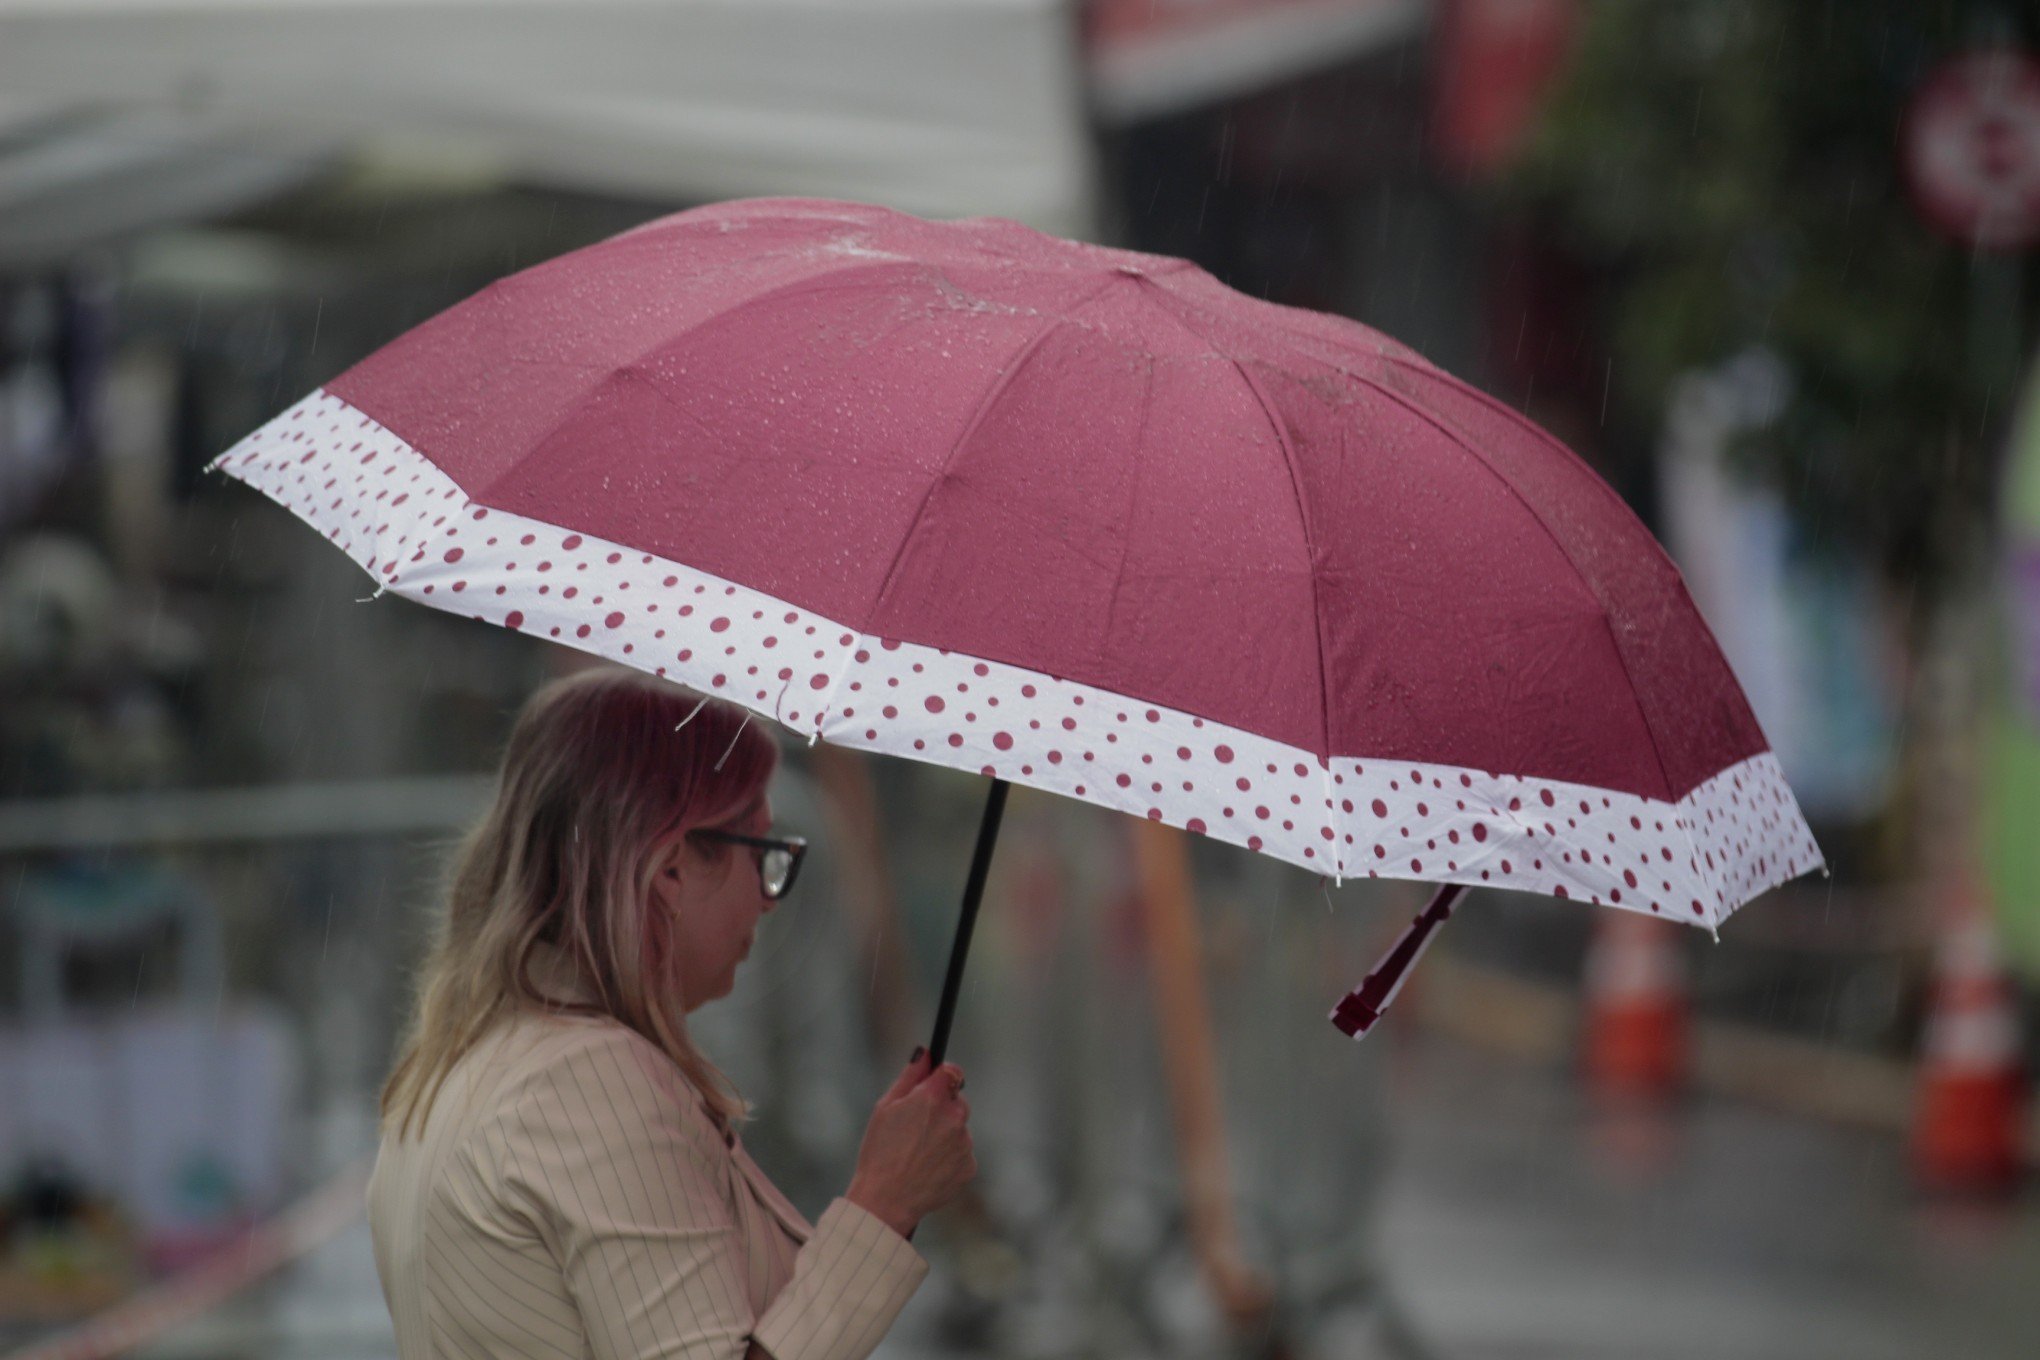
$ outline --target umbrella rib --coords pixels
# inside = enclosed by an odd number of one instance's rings
[[[1311,609],[1319,662],[1320,736],[1317,753],[1324,778],[1327,807],[1326,824],[1331,825],[1329,810],[1331,806],[1328,669],[1324,636],[1324,620],[1319,605],[1319,563],[1308,512],[1297,471],[1295,453],[1286,428],[1275,413],[1260,385],[1238,357],[1226,355],[1254,397],[1280,448],[1296,504],[1310,565]],[[1335,866],[1342,878],[1343,856],[1339,849],[1334,826],[1333,855]]]
[[[1659,770],[1664,799],[1677,802],[1656,734],[1637,697],[1633,674],[1607,620],[1606,605],[1561,539],[1513,483],[1491,464],[1463,434],[1437,415],[1385,384],[1380,379],[1347,364],[1321,359],[1328,367],[1373,390],[1436,428],[1477,462],[1508,491],[1545,533],[1600,606],[1604,623],[1609,630],[1617,661],[1629,683],[1630,695],[1651,748],[1653,759]],[[1465,384],[1460,384],[1481,403],[1526,427],[1538,438],[1579,462],[1577,455],[1539,427],[1491,396]],[[1170,290],[1157,288],[1157,292],[1174,304],[1210,316],[1210,310],[1199,303]],[[1384,352],[1378,352],[1376,358],[1407,368],[1426,368],[1441,377],[1449,377],[1420,359],[1412,361]],[[1598,477],[1592,477],[1602,493],[1627,508],[1615,491]],[[1669,565],[1670,561],[1662,546],[1647,534],[1652,549]],[[1294,328],[1286,325],[1280,329],[1293,336],[1300,334]],[[1179,316],[1178,320],[1194,333],[1199,333]],[[1673,567],[1674,575],[1684,593],[1684,585]]]
[[[1515,423],[1540,442],[1577,464],[1589,474],[1589,483],[1604,498],[1627,513],[1634,514],[1633,510],[1612,485],[1592,470],[1580,455],[1541,427],[1501,401],[1471,385],[1462,383],[1466,393],[1496,414]],[[1655,535],[1645,533],[1647,550],[1654,552],[1679,581],[1683,593],[1684,582],[1676,563]],[[1384,360],[1404,368],[1422,370],[1412,361],[1395,356],[1384,355]],[[1350,375],[1383,391],[1388,391],[1378,381],[1357,373]],[[1426,377],[1451,378],[1449,374],[1434,369]]]
[[[1120,279],[1115,275],[1071,305],[1066,313],[1054,316],[1017,349],[972,411],[970,417],[944,454],[943,459],[907,524],[873,600],[871,611],[860,624],[860,632],[870,636],[871,618],[884,603],[908,547],[934,494],[942,483],[954,458],[984,420],[998,399],[1043,343],[1069,320],[1068,316],[1094,300]]]
[[[1650,746],[1653,760],[1659,770],[1665,800],[1677,802],[1656,734],[1637,694],[1637,686],[1627,658],[1615,637],[1605,602],[1564,542],[1516,486],[1487,460],[1463,433],[1441,417],[1366,375],[1352,374],[1355,379],[1430,424],[1492,476],[1540,527],[1599,606],[1601,618],[1626,681],[1630,698]]]
[[[869,275],[898,269],[902,261],[890,260],[867,264],[832,266],[758,293],[748,294],[728,305],[708,312],[678,330],[661,334],[657,340],[631,354],[626,361],[592,365],[565,365],[556,360],[536,361],[523,354],[505,356],[507,362],[541,362],[554,367],[588,367],[601,372],[601,377],[579,393],[537,437],[527,440],[523,451],[472,490],[453,480],[472,503],[494,509],[512,509],[496,497],[503,484],[513,479],[533,454],[544,447],[581,413],[580,401],[621,376],[644,381],[647,390],[671,408],[689,416],[708,433],[714,433],[646,373],[647,362],[710,325],[762,303],[779,302],[811,292],[822,292],[834,287],[854,287]],[[344,400],[350,400],[344,374],[324,389]],[[505,286],[522,274],[497,281],[483,291],[500,298]],[[437,464],[438,460],[406,436],[400,436]]]

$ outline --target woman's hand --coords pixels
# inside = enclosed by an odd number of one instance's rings
[[[964,1080],[961,1069],[950,1063],[931,1069],[923,1048],[877,1102],[860,1146],[855,1173],[845,1197],[879,1218],[903,1237],[909,1236],[923,1216],[948,1204],[977,1173],[968,1126],[969,1104],[960,1096]]]

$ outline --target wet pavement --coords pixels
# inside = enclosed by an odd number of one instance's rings
[[[1479,1360],[1612,1357],[1835,1360],[2008,1360],[2040,1354],[2040,1200],[2007,1206],[1937,1202],[1914,1192],[1900,1141],[1717,1100],[1691,1100],[1672,1113],[1596,1108],[1574,1084],[1521,1064],[1432,1040],[1398,1056],[1390,1080],[1396,1162],[1380,1227],[1391,1287],[1434,1355]]]
[[[1705,1098],[1662,1113],[1599,1109],[1561,1075],[1440,1039],[1393,1033],[1385,1062],[1393,1152],[1375,1222],[1383,1291],[1295,1323],[1289,1354],[1356,1360],[1387,1355],[1464,1360],[1591,1360],[1598,1357],[2003,1360],[2040,1354],[2040,1198],[2001,1208],[1939,1204],[1914,1194],[1897,1140]],[[366,1360],[394,1355],[363,1225],[358,1222],[286,1275],[142,1352],[153,1360],[256,1356],[282,1360]],[[1132,1334],[1071,1311],[1057,1323],[1052,1307],[1036,1306],[1028,1327],[1006,1327],[1004,1353],[1126,1355]],[[934,1251],[936,1270],[879,1354],[908,1360],[971,1353],[940,1342],[956,1292],[950,1262]],[[1194,1329],[1200,1306],[1186,1260],[1174,1256],[1150,1293]],[[327,1130],[334,1155],[364,1131]],[[1190,1346],[1192,1350],[1245,1355],[1255,1347]]]

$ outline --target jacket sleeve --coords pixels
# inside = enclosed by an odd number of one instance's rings
[[[833,1202],[796,1256],[792,1278],[755,1317],[746,1288],[748,1251],[733,1206],[738,1177],[725,1144],[685,1078],[661,1051],[629,1031],[605,1024],[539,1071],[481,1141],[491,1152],[508,1205],[547,1241],[580,1313],[593,1360],[740,1360],[753,1337],[778,1360],[864,1360],[877,1345],[929,1268],[912,1246],[874,1217],[844,1199]]]

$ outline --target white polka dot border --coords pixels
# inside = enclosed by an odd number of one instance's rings
[[[212,465],[264,492],[322,531],[392,593],[579,648],[736,702],[810,737],[1006,779],[1204,834],[1337,879],[1378,876],[1515,888],[1714,926],[1766,888],[1822,866],[1822,858],[1771,753],[1762,753],[1718,774],[1675,803],[1587,786],[1417,762],[1321,756],[1235,728],[1017,666],[866,634],[776,598],[624,545],[475,504],[443,472],[370,417],[327,393],[316,391],[233,447]]]

